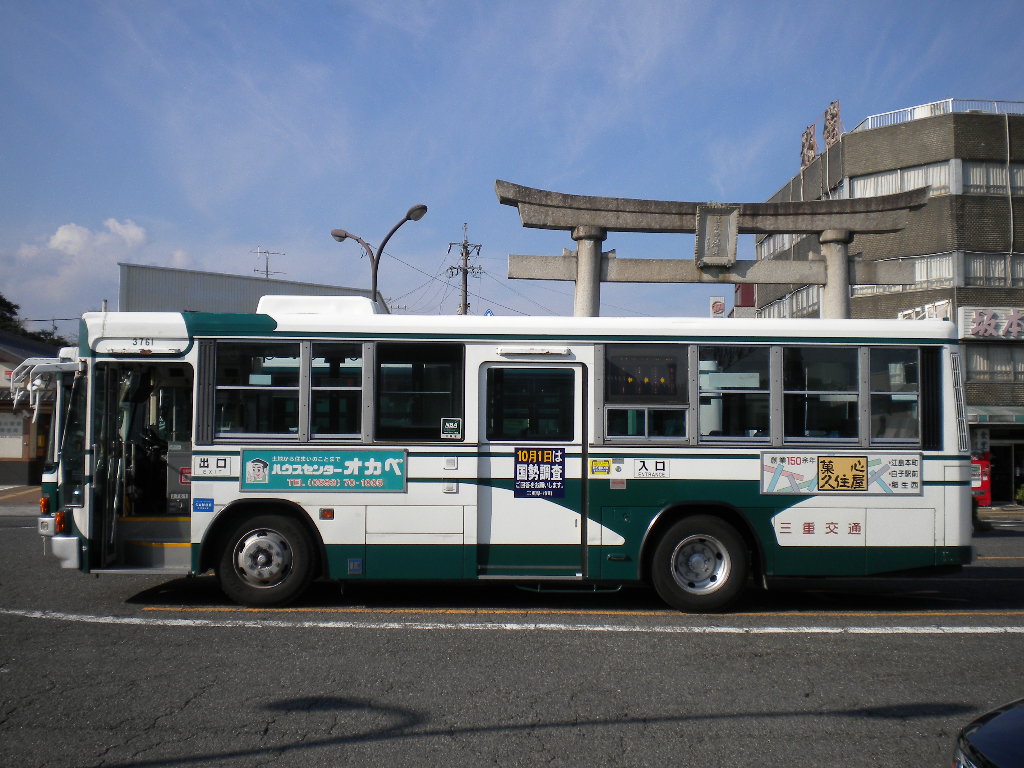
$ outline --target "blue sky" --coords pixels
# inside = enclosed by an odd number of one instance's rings
[[[22,306],[23,318],[74,317],[117,297],[117,261],[251,274],[263,264],[254,249],[284,252],[270,263],[286,279],[368,287],[369,267],[356,243],[334,243],[329,230],[343,227],[376,244],[412,204],[425,203],[430,213],[396,233],[380,266],[380,289],[393,303],[424,314],[455,312],[459,290],[446,271],[467,222],[470,242],[481,244],[482,276],[470,282],[471,313],[571,314],[571,284],[505,279],[508,253],[558,254],[573,243],[566,233],[523,229],[515,209],[497,203],[494,179],[570,193],[677,200],[735,202],[766,200],[799,169],[800,133],[838,98],[846,131],[869,115],[951,97],[1024,100],[1024,5],[1019,0],[967,2],[674,2],[385,0],[264,2],[0,0],[0,292]],[[601,314],[706,315],[713,287],[605,285]],[[692,257],[693,236],[611,234],[605,244],[621,257]],[[752,242],[741,242],[741,254],[752,256]]]

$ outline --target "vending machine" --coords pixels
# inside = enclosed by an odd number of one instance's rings
[[[991,505],[991,460],[989,451],[972,453],[972,470],[971,481],[972,493],[977,502],[978,506],[986,507]]]

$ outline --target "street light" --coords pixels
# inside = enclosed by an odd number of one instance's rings
[[[400,221],[395,224],[387,234],[375,252],[365,240],[343,229],[335,229],[330,233],[336,241],[341,242],[347,239],[353,239],[362,246],[366,252],[371,264],[371,293],[372,299],[376,304],[378,297],[377,285],[378,281],[378,268],[380,258],[388,241],[402,225],[408,221],[419,221],[427,213],[427,206],[422,204],[411,207]]]

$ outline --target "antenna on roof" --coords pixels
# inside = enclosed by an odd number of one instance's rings
[[[261,269],[258,268],[253,271],[257,274],[263,274],[265,278],[269,280],[272,274],[285,274],[284,272],[276,271],[271,271],[269,263],[271,255],[287,255],[282,252],[272,252],[266,249],[261,249],[258,245],[255,250],[250,252],[264,257],[264,267]]]

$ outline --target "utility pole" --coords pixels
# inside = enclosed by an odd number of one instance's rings
[[[272,271],[270,270],[269,261],[271,255],[287,255],[282,252],[272,252],[266,249],[262,249],[258,246],[255,250],[249,253],[254,253],[258,256],[263,256],[265,261],[263,269],[258,268],[253,271],[257,274],[263,274],[265,278],[269,280],[272,274],[284,274],[284,272]]]
[[[468,295],[468,276],[472,274],[477,275],[482,271],[480,267],[475,265],[469,265],[469,257],[472,252],[479,256],[481,245],[468,243],[468,224],[464,222],[464,241],[460,242],[451,242],[449,246],[449,255],[455,246],[460,246],[461,260],[459,265],[448,267],[448,273],[451,278],[457,273],[461,275],[461,300],[458,315],[467,315],[469,310]]]

